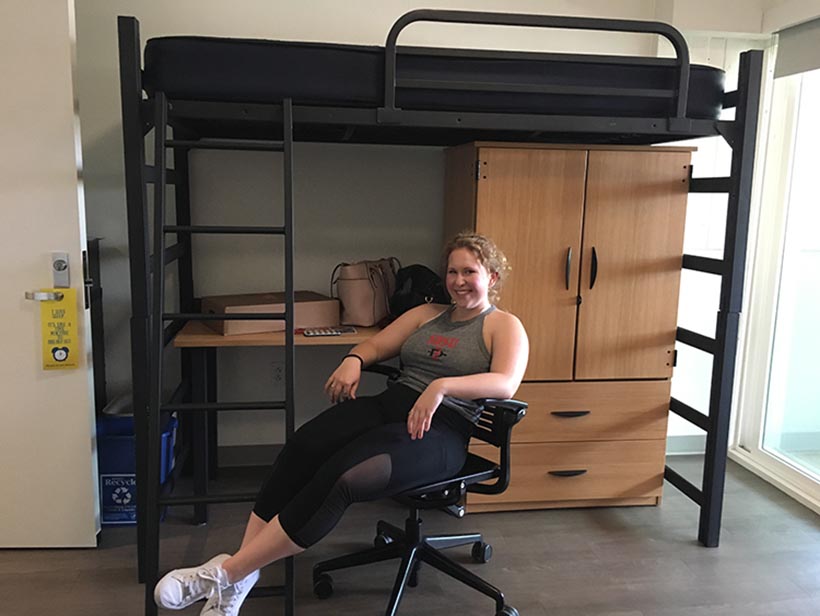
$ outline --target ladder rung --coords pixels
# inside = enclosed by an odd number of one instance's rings
[[[710,178],[691,178],[689,184],[689,193],[730,193],[732,180],[730,177],[712,177]]]
[[[165,264],[167,265],[175,261],[184,255],[184,249],[183,244],[177,243],[167,248],[164,251],[163,256]]]
[[[189,393],[190,389],[190,380],[184,377],[180,382],[175,390],[172,394],[169,399],[169,404],[173,404],[178,402],[183,399]]]
[[[725,262],[722,260],[710,258],[691,255],[683,255],[682,268],[719,275],[723,275],[725,271]]]
[[[193,505],[196,504],[222,504],[231,503],[252,502],[256,500],[258,492],[252,493],[231,493],[211,495],[189,496],[175,496],[161,497],[159,500],[159,506]]]
[[[145,165],[144,170],[144,175],[146,183],[156,183],[158,180],[157,167],[150,165]],[[166,184],[175,184],[177,180],[177,175],[174,169],[166,169]]]
[[[171,341],[173,341],[176,335],[185,326],[185,321],[179,320],[178,321],[174,321],[165,327],[163,338],[163,346],[167,346]]]
[[[684,403],[674,398],[671,398],[670,403],[670,410],[705,431],[709,431],[711,422],[709,417]]]
[[[716,340],[691,331],[683,328],[678,327],[677,329],[676,340],[693,347],[714,355],[715,352],[716,344]]]
[[[669,467],[667,465],[664,470],[664,479],[668,481],[682,492],[698,505],[702,505],[703,497],[703,492],[693,484]]]
[[[181,258],[184,253],[184,248],[181,243],[177,243],[164,249],[163,254],[163,259],[166,266]],[[153,273],[154,260],[153,255],[149,255],[149,272]]]
[[[285,401],[252,401],[248,402],[212,402],[172,403],[161,405],[160,410],[166,412],[189,411],[234,411],[257,410],[283,410],[287,407]]]
[[[281,226],[219,226],[197,225],[168,225],[163,228],[165,233],[191,233],[214,234],[249,234],[272,235],[285,235],[285,227]]]
[[[180,319],[187,320],[210,321],[252,320],[286,320],[286,313],[243,313],[221,314],[187,313],[163,313],[162,320],[175,320]]]
[[[199,140],[170,140],[166,141],[166,146],[170,148],[195,149],[226,150],[263,151],[284,151],[284,144],[280,141],[256,140],[226,139],[201,139]]]

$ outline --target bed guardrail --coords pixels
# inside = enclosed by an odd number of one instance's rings
[[[679,71],[677,88],[673,94],[675,101],[675,116],[668,118],[670,130],[684,130],[688,122],[686,115],[690,68],[688,47],[681,33],[673,27],[662,22],[631,20],[588,18],[527,14],[512,14],[450,10],[420,9],[407,12],[395,22],[387,36],[385,47],[384,107],[379,109],[379,121],[386,123],[400,123],[401,109],[396,107],[396,44],[400,32],[409,25],[418,22],[433,22],[530,27],[556,28],[654,34],[662,36],[671,43],[676,53],[676,63]],[[504,84],[503,88],[495,84],[487,84],[489,90],[522,91],[514,84]],[[431,84],[406,82],[400,87],[415,88],[431,87]],[[646,95],[644,91],[625,89],[625,94]],[[566,88],[560,93],[569,94],[582,93]],[[475,89],[478,84],[470,84]],[[554,94],[558,89],[551,89]]]

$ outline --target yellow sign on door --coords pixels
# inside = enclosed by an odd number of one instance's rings
[[[70,288],[42,289],[45,292],[62,294],[62,299],[41,301],[41,324],[43,347],[43,370],[70,369],[78,367],[79,361],[78,327],[76,293],[76,289]]]

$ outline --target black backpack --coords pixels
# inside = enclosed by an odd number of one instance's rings
[[[396,275],[396,289],[389,302],[392,316],[397,317],[414,307],[427,303],[450,304],[450,297],[440,276],[424,265],[415,264],[399,269]]]

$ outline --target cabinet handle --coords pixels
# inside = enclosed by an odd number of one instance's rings
[[[565,274],[566,290],[570,290],[571,261],[572,255],[572,247],[568,247],[565,270]]]
[[[592,247],[592,259],[591,264],[590,285],[590,289],[593,288],[597,278],[598,268],[598,261],[596,249],[595,247]]]
[[[588,471],[585,469],[575,469],[573,470],[564,470],[548,471],[549,474],[554,476],[561,477],[570,477],[579,476],[584,474]]]
[[[584,416],[589,414],[592,412],[589,410],[580,410],[576,411],[552,411],[551,414],[558,417],[567,418],[574,418]]]

